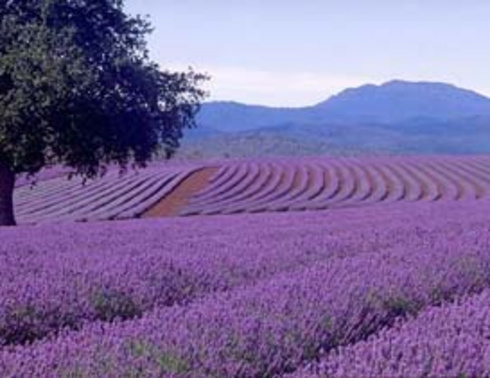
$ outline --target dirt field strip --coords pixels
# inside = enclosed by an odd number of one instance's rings
[[[167,217],[179,215],[181,209],[185,207],[189,200],[193,195],[206,187],[209,183],[213,175],[218,171],[218,167],[208,167],[196,171],[183,181],[173,190],[166,196],[147,211],[141,215],[142,218],[159,217]]]

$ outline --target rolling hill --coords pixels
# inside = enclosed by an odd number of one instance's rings
[[[36,187],[22,186],[17,188],[15,194],[16,216],[20,224],[37,224],[57,222],[92,221],[185,215],[201,215],[333,209],[399,202],[420,202],[472,200],[488,198],[490,194],[490,158],[486,156],[454,157],[441,156],[425,157],[412,156],[408,157],[377,157],[333,158],[327,157],[218,160],[192,164],[170,163],[155,165],[141,172],[131,172],[121,177],[115,169],[102,178],[84,183],[81,179],[68,180],[58,177],[40,181]]]

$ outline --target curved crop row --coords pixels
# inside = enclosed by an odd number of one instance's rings
[[[473,157],[403,157],[369,158],[331,158],[247,160],[222,163],[203,189],[191,195],[188,202],[184,202],[179,211],[181,215],[249,213],[276,211],[333,209],[396,202],[474,200],[488,196],[490,192],[490,158],[477,156]],[[15,194],[16,216],[20,223],[36,223],[67,220],[72,221],[118,219],[124,219],[137,217],[156,204],[199,168],[169,166],[163,169],[157,167],[122,176],[111,170],[104,178],[83,183],[78,177],[70,181],[59,178],[39,182],[34,189],[24,186],[17,188]]]
[[[490,161],[485,157],[390,157],[388,158],[318,158],[314,159],[263,161],[253,160],[228,163],[222,166],[220,173],[208,187],[193,196],[187,206],[181,211],[181,215],[212,214],[224,214],[248,212],[325,209],[404,201],[473,200],[487,196],[490,192]]]
[[[33,188],[25,186],[19,188],[15,191],[14,198],[16,216],[19,223],[38,223],[69,220],[74,221],[101,220],[135,218],[158,202],[174,189],[184,180],[199,168],[193,167],[191,168],[151,168],[139,172],[120,175],[116,172],[112,171],[102,178],[85,182],[79,178],[68,180],[62,177],[40,182]]]

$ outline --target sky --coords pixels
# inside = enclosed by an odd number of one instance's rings
[[[417,81],[434,81],[451,83],[490,96],[490,0],[125,0],[128,13],[147,15],[155,29],[148,41],[151,57],[165,69],[184,70],[191,66],[194,70],[208,73],[212,79],[205,87],[210,93],[209,100],[225,100],[274,106],[298,106],[313,105],[344,89],[369,83],[378,84],[394,79]]]

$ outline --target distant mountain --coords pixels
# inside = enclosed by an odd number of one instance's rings
[[[373,122],[386,123],[398,123],[413,119],[427,119],[439,122],[454,119],[490,115],[490,99],[475,92],[459,88],[449,84],[425,82],[411,82],[396,80],[377,86],[372,84],[345,90],[325,101],[313,106],[301,108],[279,108],[242,104],[234,102],[212,102],[204,104],[198,116],[198,125],[228,132],[243,131],[278,125],[286,123],[307,124],[323,124],[331,122],[340,123],[369,123]]]
[[[379,86],[367,85],[353,89],[348,89],[322,103],[318,104],[315,109],[320,110],[327,117],[338,121],[375,122],[392,123],[401,122],[415,118],[424,118],[444,120],[480,115],[490,115],[490,99],[475,92],[463,89],[447,84],[439,83],[399,81],[395,80]]]
[[[261,156],[265,155],[352,154],[364,153],[375,154],[383,153],[394,154],[421,153],[462,154],[490,153],[490,99],[475,92],[442,83],[393,81],[380,85],[368,85],[346,90],[317,105],[301,108],[277,108],[261,106],[253,106],[231,102],[214,102],[205,104],[198,116],[198,128],[192,136],[186,137],[183,144],[183,153],[191,152],[192,156]]]

